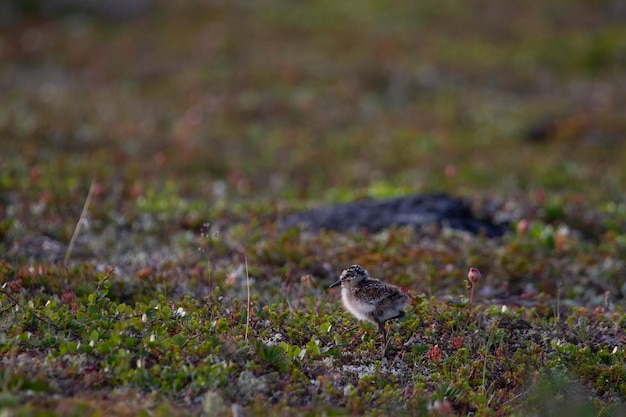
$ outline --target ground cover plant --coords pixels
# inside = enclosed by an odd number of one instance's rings
[[[624,199],[626,147],[626,25],[621,1],[529,1],[519,4],[493,1],[303,2],[161,2],[125,21],[78,8],[50,9],[18,0],[6,3],[0,29],[0,414],[9,416],[64,415],[215,415],[219,416],[300,415],[626,415],[626,203]],[[476,214],[510,226],[504,237],[490,238],[434,226],[417,230],[394,228],[371,235],[363,231],[314,233],[278,225],[287,214],[321,205],[423,192],[444,192],[467,199]],[[390,344],[383,356],[374,326],[357,322],[340,307],[339,292],[326,288],[352,263],[364,266],[370,274],[407,289],[413,295],[405,317],[389,326]]]

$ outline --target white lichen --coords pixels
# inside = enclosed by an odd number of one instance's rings
[[[268,392],[268,386],[264,377],[257,377],[250,371],[241,371],[237,383],[237,390],[242,402],[246,402],[254,398],[258,394],[264,394]]]

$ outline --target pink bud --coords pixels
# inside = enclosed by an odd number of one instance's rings
[[[470,268],[468,275],[468,277],[469,281],[475,284],[476,283],[481,279],[481,274],[479,270],[475,268]]]
[[[457,172],[455,165],[450,164],[445,167],[445,176],[448,178],[452,178],[456,176]]]
[[[519,221],[517,225],[517,231],[519,235],[523,235],[527,233],[529,229],[529,224],[528,220],[524,219],[523,219]]]

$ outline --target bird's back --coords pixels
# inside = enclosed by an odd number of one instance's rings
[[[408,296],[402,292],[399,288],[390,284],[387,284],[375,279],[369,279],[363,281],[357,285],[354,292],[354,296],[362,301],[362,302],[377,305],[383,302],[401,303],[405,304],[408,300]],[[407,300],[403,303],[402,302],[403,298]]]

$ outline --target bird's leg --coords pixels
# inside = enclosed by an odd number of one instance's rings
[[[390,321],[400,318],[404,317],[406,314],[404,310],[400,310],[397,314],[397,315],[387,320]],[[384,328],[384,324],[383,322],[383,326]],[[391,329],[394,330],[396,329]]]
[[[378,332],[382,334],[383,336],[383,341],[380,354],[381,358],[385,355],[388,344],[387,333],[385,326],[385,322],[383,322],[377,321],[378,328]]]
[[[383,340],[384,344],[386,344],[387,338],[387,333],[385,327],[384,322],[377,321],[378,328],[378,332],[382,334],[383,336]]]
[[[388,333],[385,327],[385,322],[380,323],[378,321],[379,330],[382,334],[383,332],[383,347],[381,355],[382,358],[386,352],[386,350],[391,340],[387,337]],[[390,321],[399,318],[404,317],[406,313],[402,310],[400,310],[396,316],[392,318],[388,319],[388,321]]]

